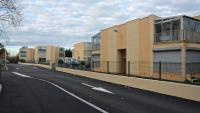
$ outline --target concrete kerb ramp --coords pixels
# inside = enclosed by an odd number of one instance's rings
[[[117,75],[101,73],[93,72],[78,70],[71,69],[65,68],[56,67],[56,70],[62,72],[68,73],[79,76],[82,76],[90,78],[104,81],[116,84],[124,85],[127,86],[141,89],[155,92],[168,95],[182,98],[200,102],[200,86],[191,85],[187,84],[175,83],[165,81],[161,81],[155,80],[145,79],[133,77],[129,77]],[[50,69],[50,66],[38,64],[23,64],[26,65],[30,65],[37,66],[45,68]]]

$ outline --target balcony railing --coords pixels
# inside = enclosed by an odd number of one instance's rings
[[[100,50],[100,43],[96,43],[98,44],[93,44],[92,46],[92,50]]]
[[[183,30],[183,39],[186,41],[196,43],[200,43],[200,32],[192,32],[194,31]]]
[[[185,41],[193,43],[200,43],[200,32],[196,32],[187,30],[176,30],[172,31],[159,33],[156,33],[154,37],[154,41],[155,43],[164,42],[170,42],[181,41]]]

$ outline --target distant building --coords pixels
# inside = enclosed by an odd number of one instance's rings
[[[35,50],[34,48],[22,47],[21,49],[20,47],[19,54],[19,59],[20,61],[29,62],[34,62]]]
[[[35,63],[46,63],[46,58],[47,54],[46,56],[47,49],[47,46],[37,46],[35,49]]]
[[[90,63],[91,61],[91,53],[92,47],[91,46],[91,42],[81,42],[76,44],[75,44],[73,49],[72,52],[72,58],[73,58],[80,62],[83,61],[87,63]]]
[[[54,63],[58,63],[59,60],[63,60],[64,62],[65,55],[64,57],[65,53],[65,49],[61,47],[57,47],[52,45],[47,45],[49,46],[37,46],[35,50],[35,62],[38,63],[43,63],[47,64]]]

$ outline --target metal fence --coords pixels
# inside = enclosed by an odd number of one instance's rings
[[[192,78],[198,78],[200,74],[200,62],[198,63],[187,63],[186,66],[186,73],[191,75],[189,76]]]
[[[80,70],[91,71],[91,64],[83,64],[79,63],[81,64],[73,63],[75,64],[69,64],[66,63],[62,64],[57,64],[57,67],[61,67],[75,69]]]
[[[181,62],[146,62],[142,61],[134,62],[127,61],[129,62],[117,61],[119,62],[113,61],[93,61],[90,63],[83,63],[85,62],[79,63],[75,63],[69,64],[65,63],[61,64],[56,64],[57,67],[69,68],[78,70],[91,71],[103,73],[113,74],[117,74],[123,76],[133,77],[137,77],[151,79],[167,81],[178,82],[200,85],[200,62],[198,62],[192,63],[194,62],[186,63],[183,67]],[[48,65],[50,64],[45,64]]]
[[[114,74],[118,74],[124,76],[131,76],[151,79],[162,80],[170,81],[183,82],[191,83],[194,82],[195,80],[198,81],[194,84],[200,84],[200,62],[196,63],[186,63],[186,64],[185,68],[182,67],[182,63],[180,62],[133,62],[129,62],[131,61],[126,62],[118,61],[119,62],[111,61],[94,61],[90,63],[92,64],[87,64],[87,65],[83,63],[84,64],[59,64],[56,66],[61,67],[75,69],[79,70],[90,71],[105,73]],[[182,73],[185,72],[184,74]]]

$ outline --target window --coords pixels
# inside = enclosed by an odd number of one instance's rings
[[[163,32],[161,38],[162,41],[166,41],[170,40],[171,36],[170,38],[171,34],[170,36],[170,22],[165,22],[167,23],[163,23]]]
[[[85,50],[91,50],[92,46],[91,48],[91,43],[85,43],[84,46],[85,46]]]
[[[20,51],[20,57],[26,57],[26,51]]]
[[[181,30],[180,32],[181,27],[179,26],[181,26],[181,22],[180,17],[176,17],[178,18],[172,18],[156,20],[157,21],[154,21],[159,23],[155,23],[155,41],[157,42],[172,41],[179,40],[181,35],[180,36]]]
[[[64,57],[64,53],[59,53],[59,57]]]
[[[39,51],[44,52],[46,52],[46,49],[42,48],[39,48]]]
[[[183,17],[183,38],[188,41],[193,42],[200,42],[200,21],[197,21],[197,20],[186,17]]]
[[[179,40],[181,35],[180,34],[180,20],[175,20],[173,21],[172,22],[172,40]]]
[[[95,50],[100,50],[100,40],[101,36],[100,33],[97,34],[92,37],[92,49]]]

